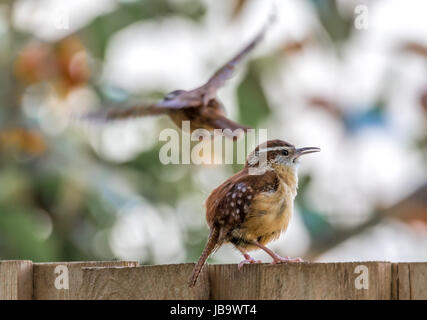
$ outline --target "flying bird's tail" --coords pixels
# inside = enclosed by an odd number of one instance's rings
[[[217,247],[219,235],[219,231],[218,229],[214,227],[211,231],[204,249],[195,267],[189,280],[189,287],[194,287],[204,264],[209,256],[212,252]]]
[[[221,129],[223,130],[223,134],[228,138],[235,140],[237,139],[250,129],[252,128],[235,122],[225,117],[218,117],[214,120],[212,120],[212,126],[217,129]]]

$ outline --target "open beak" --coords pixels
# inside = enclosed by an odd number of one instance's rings
[[[305,148],[300,148],[296,149],[294,156],[294,161],[300,157],[302,155],[308,154],[310,153],[319,152],[320,150],[320,148],[314,147],[303,147]]]

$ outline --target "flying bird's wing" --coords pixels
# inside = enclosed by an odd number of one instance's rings
[[[159,106],[156,104],[151,104],[149,105],[138,105],[130,107],[124,108],[117,107],[99,111],[78,117],[78,119],[102,123],[107,122],[118,120],[122,120],[139,117],[148,116],[167,114],[171,109],[166,107]]]
[[[193,92],[183,91],[171,98],[167,96],[163,99],[151,104],[140,104],[126,108],[120,107],[110,108],[105,110],[101,110],[96,112],[78,117],[77,118],[81,120],[87,120],[97,122],[108,122],[118,120],[123,120],[140,117],[160,115],[169,113],[170,111],[185,108],[191,108],[200,106],[202,103],[200,95]]]
[[[216,91],[224,85],[226,81],[232,77],[234,70],[236,66],[249,52],[253,50],[256,46],[263,38],[267,30],[274,20],[274,16],[271,16],[268,21],[265,25],[252,41],[239,52],[230,60],[217,71],[214,74],[207,82],[206,84],[201,87],[206,91],[205,95],[204,102],[205,103],[210,100],[216,96]]]

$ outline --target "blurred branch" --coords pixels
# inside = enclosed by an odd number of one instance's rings
[[[342,231],[337,231],[328,238],[324,239],[321,241],[313,241],[307,257],[310,260],[314,260],[325,252],[337,246],[343,242],[351,238],[364,232],[368,229],[377,225],[386,219],[392,218],[407,223],[414,221],[418,221],[427,224],[427,182],[410,195],[396,204],[388,208],[380,209],[366,222],[350,230]]]
[[[412,41],[408,41],[402,45],[401,50],[405,52],[409,52],[420,56],[426,58],[427,58],[427,45],[425,45],[421,43]]]

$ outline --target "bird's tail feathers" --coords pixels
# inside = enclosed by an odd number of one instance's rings
[[[189,287],[194,287],[197,281],[199,275],[206,261],[209,256],[218,246],[219,231],[218,229],[214,227],[211,231],[209,235],[208,240],[202,253],[196,265],[193,270],[192,274],[189,280]]]

